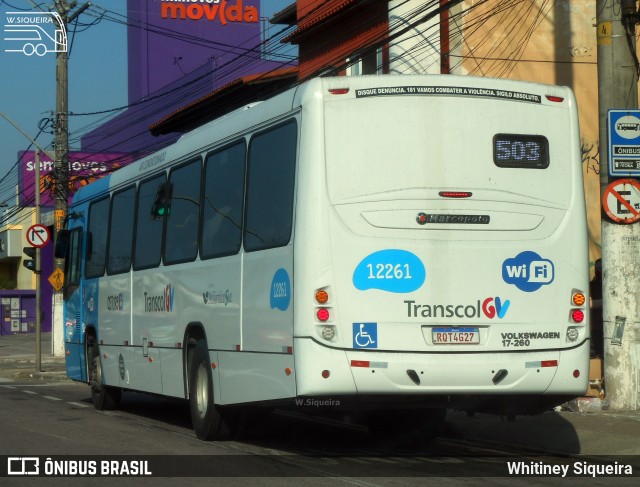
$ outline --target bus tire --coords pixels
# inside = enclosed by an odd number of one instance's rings
[[[119,388],[108,386],[103,383],[103,379],[102,368],[99,349],[98,345],[93,337],[90,336],[87,349],[88,377],[89,387],[90,385],[92,399],[95,409],[100,410],[107,410],[116,408],[120,402],[122,390]]]
[[[209,355],[205,340],[199,340],[196,345],[189,360],[189,399],[192,425],[197,438],[203,441],[228,439],[231,435],[231,430],[228,423],[222,413],[221,408],[214,404],[213,377]]]

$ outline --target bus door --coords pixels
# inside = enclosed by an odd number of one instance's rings
[[[66,352],[66,364],[67,374],[70,379],[81,381],[87,381],[83,334],[85,319],[85,313],[87,306],[83,304],[83,284],[80,278],[81,274],[83,235],[83,227],[77,227],[70,230],[65,237],[60,236],[58,240],[68,237],[68,245],[66,254],[65,265],[63,295],[66,304],[64,316],[64,336]],[[59,251],[57,249],[56,257]]]

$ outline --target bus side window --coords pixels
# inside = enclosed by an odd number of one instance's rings
[[[106,257],[107,237],[109,208],[110,198],[105,198],[91,204],[89,211],[89,215],[85,263],[85,276],[88,278],[100,277],[104,274]]]
[[[249,147],[246,206],[246,218],[244,232],[244,246],[246,251],[254,251],[284,246],[288,244],[291,237],[293,212],[297,139],[297,122],[293,120],[284,124],[256,135],[252,139]]]
[[[127,272],[131,269],[131,256],[133,237],[134,213],[132,209],[135,203],[135,185],[124,190],[114,194],[111,201],[111,209],[109,223],[109,228],[108,247],[106,261],[107,273],[110,275]]]
[[[200,184],[202,168],[201,160],[199,158],[171,171],[168,186],[171,192],[170,212],[166,213],[166,220],[164,254],[164,264],[170,264],[192,261],[196,259],[198,251],[198,243],[200,208]],[[167,200],[162,204],[167,205]]]
[[[241,236],[245,171],[246,144],[243,140],[207,156],[205,167],[203,207],[203,225],[201,251],[201,258],[205,259],[237,254],[241,245]]]
[[[80,283],[81,271],[82,247],[82,228],[75,228],[70,231],[69,236],[69,250],[67,258],[65,261],[65,274],[63,293],[65,297],[77,287]]]
[[[133,269],[138,270],[156,267],[160,264],[161,257],[163,229],[166,218],[156,219],[151,217],[153,207],[159,187],[166,183],[166,173],[161,174],[142,182],[138,188],[134,251],[133,256]]]

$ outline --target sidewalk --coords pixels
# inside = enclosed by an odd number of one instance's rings
[[[0,335],[0,378],[11,379],[37,378],[57,381],[66,380],[65,361],[64,356],[56,357],[52,355],[51,333],[41,333],[41,370],[36,372],[36,333],[30,334]]]
[[[449,435],[461,439],[477,439],[502,449],[511,445],[515,451],[532,450],[564,455],[577,455],[614,457],[620,462],[619,456],[629,456],[622,459],[640,469],[640,411],[619,411],[605,410],[591,413],[564,411],[550,411],[538,416],[518,416],[513,423],[499,416],[482,414],[470,416],[463,412],[449,411],[447,418]],[[50,381],[66,381],[65,357],[52,357],[51,352],[51,333],[43,333],[41,351],[42,372],[35,372],[36,334],[0,335],[0,378],[15,380],[34,378]]]
[[[454,435],[468,439],[479,439],[498,446],[511,445],[516,449],[543,451],[558,455],[578,455],[611,457],[626,456],[633,456],[629,463],[640,469],[640,411],[603,411],[595,413],[585,413],[565,411],[551,411],[537,416],[518,416],[514,422],[510,422],[498,416],[480,414],[469,417],[463,412],[450,412],[447,418],[450,430]]]

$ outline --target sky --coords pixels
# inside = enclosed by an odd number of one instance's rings
[[[127,66],[126,25],[99,18],[102,8],[126,17],[126,0],[91,0],[92,7],[79,16],[76,28],[69,26],[69,111],[76,114],[101,111],[127,105]],[[0,0],[0,20],[4,30],[0,39],[0,111],[32,138],[39,134],[39,121],[52,117],[55,106],[56,62],[55,53],[27,56],[22,52],[6,52],[11,46],[11,41],[6,40],[7,13],[16,11],[37,12],[35,4],[52,5],[54,0]],[[14,204],[17,171],[12,171],[13,177],[5,177],[18,161],[17,152],[28,148],[29,141],[0,116],[0,203]],[[97,122],[110,119],[109,115],[94,116],[71,116],[69,120],[70,150],[79,147],[79,137],[89,126],[94,127]],[[260,15],[268,17],[291,4],[294,0],[262,0]],[[36,140],[42,148],[49,149],[53,136],[45,130]],[[80,0],[79,7],[85,3]]]

